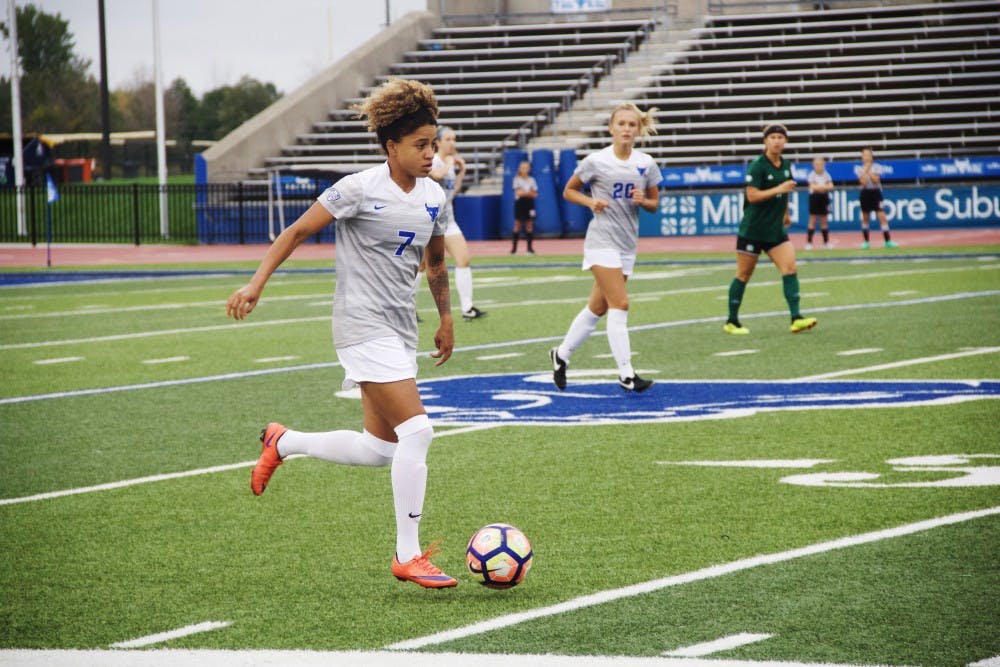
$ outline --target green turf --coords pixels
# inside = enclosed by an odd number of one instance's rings
[[[980,401],[918,407],[765,412],[735,419],[571,427],[506,426],[451,435],[441,426],[429,457],[429,490],[421,532],[424,542],[444,538],[438,564],[461,579],[456,590],[428,592],[390,577],[394,529],[388,469],[342,468],[310,460],[289,460],[260,499],[247,490],[248,467],[114,489],[1,506],[0,648],[92,648],[206,621],[232,621],[231,626],[158,645],[177,648],[367,649],[701,568],[1000,504],[1000,486],[847,488],[793,486],[779,479],[801,472],[870,472],[886,485],[945,479],[952,473],[895,471],[888,459],[942,454],[999,454],[1000,403]],[[12,498],[254,460],[259,426],[273,418],[305,431],[360,427],[361,402],[334,395],[342,379],[328,332],[333,275],[322,273],[279,273],[246,323],[226,321],[223,304],[246,274],[0,289],[0,421],[0,498]],[[712,658],[958,666],[1000,654],[999,519],[995,516],[669,588],[428,647],[422,650],[646,656],[740,632],[771,633],[774,637]],[[931,360],[998,345],[1000,253],[981,247],[975,257],[855,262],[860,253],[836,253],[844,260],[801,262],[802,309],[820,318],[817,330],[791,336],[777,272],[763,262],[746,292],[743,315],[753,334],[738,339],[720,333],[733,266],[727,258],[648,257],[629,285],[634,366],[660,380],[790,379],[856,370],[848,379],[999,379],[998,352]],[[539,256],[529,262],[490,260],[476,274],[476,301],[491,314],[484,321],[455,322],[457,353],[440,369],[421,357],[421,379],[473,374],[546,372],[547,354],[586,300],[590,280],[571,259]],[[462,574],[464,544],[477,527],[498,520],[523,528],[535,546],[535,565],[523,585],[506,592],[483,589]],[[665,465],[660,462],[828,458],[834,461],[811,471]],[[597,334],[574,354],[573,368],[611,368],[606,339]],[[429,293],[421,292],[421,352],[429,351],[436,323]],[[43,398],[48,394],[83,390],[103,393]]]

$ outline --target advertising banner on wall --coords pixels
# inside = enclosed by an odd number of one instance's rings
[[[955,179],[994,178],[1000,177],[1000,156],[973,157],[945,159],[875,160],[883,167],[882,182]],[[717,166],[666,167],[661,169],[664,178],[662,186],[666,188],[682,187],[740,185],[744,183],[746,165],[725,165]],[[859,161],[829,162],[825,166],[834,181],[840,183],[856,183],[854,168],[860,165]],[[805,183],[812,166],[809,162],[792,162],[794,180]]]
[[[606,11],[610,10],[612,4],[611,0],[550,0],[550,11],[553,13],[571,13],[593,11]]]
[[[962,228],[1000,225],[1000,186],[973,186],[921,188],[889,188],[884,190],[883,209],[893,229]],[[742,218],[744,192],[741,188],[730,192],[662,192],[658,213],[648,213],[640,209],[640,236],[736,235]],[[831,195],[829,228],[834,231],[860,230],[861,214],[857,188],[835,190]],[[802,188],[790,195],[790,210],[794,230],[803,231],[808,220],[808,193]]]

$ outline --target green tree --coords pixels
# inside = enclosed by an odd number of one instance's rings
[[[18,49],[22,72],[21,91],[22,125],[26,133],[91,131],[100,125],[99,84],[87,72],[90,66],[90,60],[78,56],[75,52],[75,42],[67,21],[58,14],[49,14],[30,4],[17,8]],[[0,122],[5,127],[11,127],[9,78],[2,78],[0,86],[6,90],[1,99]],[[10,35],[9,25],[0,24],[0,30],[9,41]]]
[[[220,139],[275,102],[281,97],[273,83],[264,83],[245,75],[234,85],[221,87],[207,92],[203,97],[193,127],[199,138],[212,139]]]

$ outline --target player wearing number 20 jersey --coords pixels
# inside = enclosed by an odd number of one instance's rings
[[[408,347],[417,348],[418,333],[414,307],[415,279],[427,243],[432,236],[443,236],[447,222],[443,214],[447,199],[441,187],[430,178],[417,178],[415,188],[405,193],[390,177],[386,163],[342,178],[318,197],[319,202],[336,220],[337,277],[334,300],[333,325],[334,347],[341,348],[396,334]]]
[[[638,211],[631,199],[634,190],[645,192],[648,188],[657,186],[662,181],[662,175],[653,158],[648,154],[633,148],[628,158],[623,160],[615,156],[614,146],[609,146],[584,158],[573,173],[583,182],[590,185],[592,197],[608,201],[607,209],[595,214],[587,229],[584,245],[584,249],[613,249],[629,255],[636,252],[638,233]]]

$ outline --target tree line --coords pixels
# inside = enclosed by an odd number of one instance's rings
[[[23,135],[102,132],[100,82],[88,73],[92,62],[76,53],[75,42],[67,20],[29,4],[17,7],[17,34],[21,71],[20,92]],[[281,94],[272,83],[265,83],[245,75],[237,83],[210,90],[198,99],[182,78],[177,78],[164,89],[165,133],[184,154],[190,154],[193,140],[217,140],[280,98]],[[109,92],[110,131],[115,132],[155,129],[155,85],[151,75],[137,74],[132,81]],[[12,132],[11,82],[9,77],[0,76],[0,134]],[[10,27],[3,21],[0,30],[6,39],[10,39]],[[90,145],[77,150],[92,150]]]

